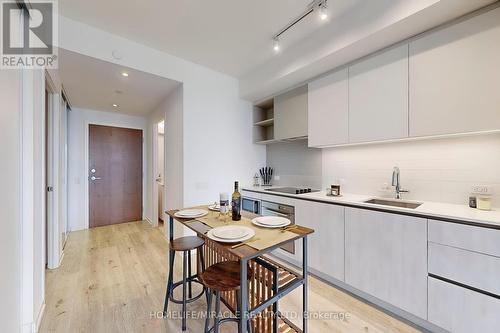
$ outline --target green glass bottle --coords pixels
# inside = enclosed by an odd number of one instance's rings
[[[238,182],[239,181],[235,181],[234,190],[234,191],[232,195],[232,219],[233,221],[237,221],[241,220],[241,195],[238,188],[239,187]]]

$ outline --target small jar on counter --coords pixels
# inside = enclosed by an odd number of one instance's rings
[[[484,210],[488,211],[491,210],[492,204],[492,196],[490,195],[480,195],[475,199],[477,200],[476,205],[477,205],[477,209]]]

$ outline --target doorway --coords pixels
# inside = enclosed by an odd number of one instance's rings
[[[90,124],[89,129],[89,168],[88,172],[89,196],[89,227],[95,227],[142,220],[143,190],[143,130]]]
[[[157,222],[158,227],[162,228],[164,223],[164,202],[165,184],[164,180],[165,158],[165,125],[164,120],[157,123],[157,135],[156,142],[157,140],[156,150],[157,150],[156,154],[157,158],[156,165],[156,193],[158,205],[157,206]]]

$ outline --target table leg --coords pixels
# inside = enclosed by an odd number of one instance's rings
[[[174,238],[174,220],[172,216],[170,216],[169,219],[169,239],[171,242]]]
[[[308,250],[307,237],[306,235],[303,239],[303,277],[304,281],[303,286],[303,333],[307,333],[308,331],[307,327],[308,307]]]
[[[172,292],[173,280],[173,271],[175,255],[175,252],[169,249],[169,269],[166,295],[164,305],[164,314],[167,315],[170,293]],[[173,217],[169,217],[169,236],[171,242],[173,239],[173,235],[174,221]]]
[[[248,284],[247,278],[248,260],[242,259],[240,262],[240,293],[241,291],[240,300],[240,306],[239,306],[241,313],[240,312],[239,332],[243,333],[247,333],[248,309]]]

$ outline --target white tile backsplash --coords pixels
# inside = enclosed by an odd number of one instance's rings
[[[275,169],[275,174],[281,178],[278,180],[273,180],[273,185],[284,186],[300,186],[309,187],[317,189],[321,187],[322,180],[321,175],[322,171],[322,153],[320,149],[308,148],[306,140],[272,144],[267,146],[267,164]]]
[[[340,179],[344,179],[343,190],[347,192],[371,195],[384,195],[380,190],[384,182],[390,184],[393,166],[398,166],[401,170],[401,182],[403,187],[412,191],[404,196],[409,199],[433,201],[462,204],[467,204],[471,186],[475,184],[488,184],[493,185],[494,195],[493,203],[494,207],[500,207],[500,134],[483,135],[393,143],[376,144],[323,149],[322,166],[322,182],[324,188]]]

